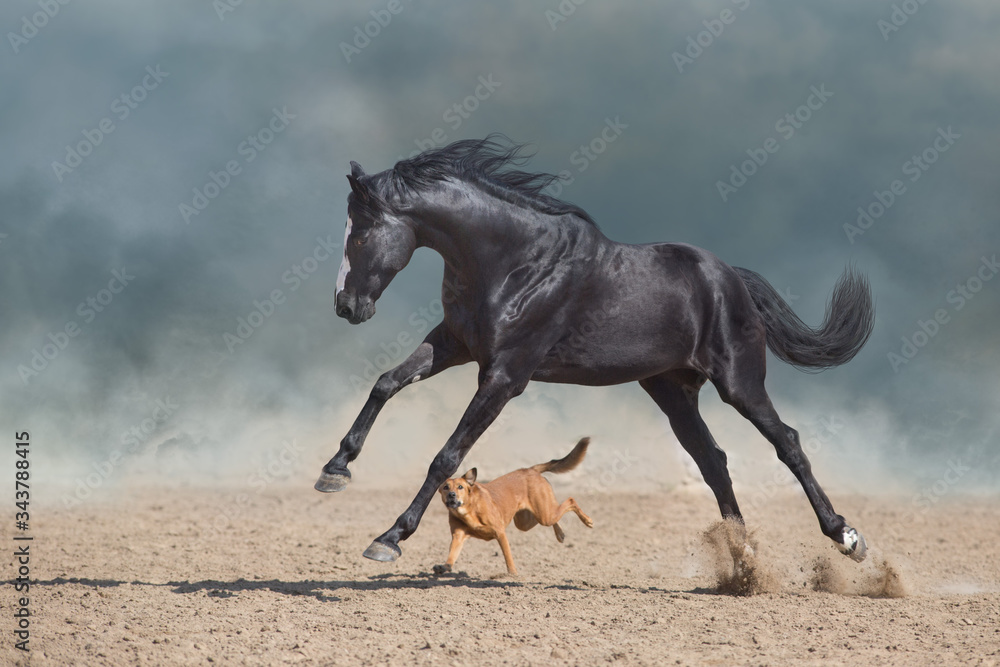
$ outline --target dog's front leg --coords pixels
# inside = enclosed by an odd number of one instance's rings
[[[452,540],[447,560],[444,565],[434,565],[434,574],[443,574],[451,571],[469,535],[462,527],[453,527],[452,532]]]
[[[515,576],[518,574],[516,569],[507,537],[504,531],[500,531],[497,536],[497,540],[499,543],[505,560],[508,573]]]

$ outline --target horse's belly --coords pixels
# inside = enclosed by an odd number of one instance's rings
[[[653,371],[648,366],[641,368],[620,368],[602,367],[588,368],[580,367],[538,368],[530,379],[540,382],[583,385],[592,386],[602,386],[622,384],[639,380],[668,370],[668,368]]]
[[[686,324],[690,319],[671,317],[665,309],[642,307],[625,302],[620,302],[601,317],[590,315],[579,318],[547,353],[532,378],[537,381],[594,385],[610,385],[635,381],[674,369],[695,367],[693,356],[696,343],[696,333]]]
[[[531,377],[534,381],[577,384],[598,386],[620,384],[639,380],[677,368],[692,367],[692,361],[686,352],[671,345],[619,345],[611,347],[594,346],[583,349],[576,349],[564,343],[552,349]]]

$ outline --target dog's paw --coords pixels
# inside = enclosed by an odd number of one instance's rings
[[[589,528],[593,528],[594,524],[593,520],[588,517],[587,518],[583,520],[584,525]]]
[[[435,575],[440,575],[452,572],[452,566],[448,564],[433,565],[433,571]]]

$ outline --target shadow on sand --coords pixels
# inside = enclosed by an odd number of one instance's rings
[[[370,576],[360,580],[327,580],[282,581],[278,579],[262,580],[238,579],[234,581],[206,580],[194,582],[186,581],[172,581],[164,583],[155,583],[139,581],[122,581],[110,579],[69,578],[59,577],[49,580],[32,581],[31,586],[54,587],[69,585],[78,585],[96,588],[110,588],[126,585],[160,587],[168,587],[177,594],[191,594],[204,591],[209,597],[226,598],[234,597],[242,592],[264,590],[287,595],[313,596],[322,601],[341,601],[340,597],[332,594],[338,591],[366,591],[416,589],[430,589],[443,587],[485,589],[499,589],[524,586],[525,582],[508,580],[486,580],[469,577],[464,571],[441,576],[428,573],[410,574],[383,574]]]
[[[234,581],[209,580],[195,581],[172,581],[164,583],[64,577],[30,582],[32,586],[49,587],[76,585],[100,589],[126,585],[170,588],[173,593],[187,595],[203,592],[211,598],[233,598],[243,592],[266,591],[293,596],[311,596],[320,601],[337,602],[343,598],[333,593],[352,591],[360,592],[388,590],[452,588],[493,589],[519,588],[529,586],[566,591],[585,591],[603,588],[637,590],[646,593],[666,594],[673,598],[691,599],[691,596],[713,595],[726,595],[716,589],[700,588],[684,591],[650,587],[613,584],[606,586],[568,580],[561,583],[531,582],[506,579],[478,579],[461,572],[438,575],[423,572],[415,574],[387,574],[373,575],[360,580],[320,580],[286,581],[276,579],[252,581],[240,578]],[[2,584],[14,584],[12,579]]]

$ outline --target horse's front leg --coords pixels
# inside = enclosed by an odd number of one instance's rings
[[[347,434],[341,442],[338,452],[324,467],[315,487],[318,491],[330,493],[344,489],[352,477],[346,465],[358,456],[363,446],[365,439],[381,409],[389,399],[404,387],[415,382],[426,379],[450,367],[469,362],[471,358],[467,349],[441,323],[433,329],[411,355],[399,365],[383,374],[375,384],[366,403]]]
[[[368,558],[379,561],[394,561],[402,554],[397,542],[407,538],[415,531],[425,510],[443,482],[454,475],[462,461],[475,442],[497,417],[505,405],[524,390],[530,376],[514,378],[504,372],[481,372],[479,388],[453,434],[431,463],[424,483],[406,511],[399,516],[392,528],[376,539],[366,550],[363,555]]]

